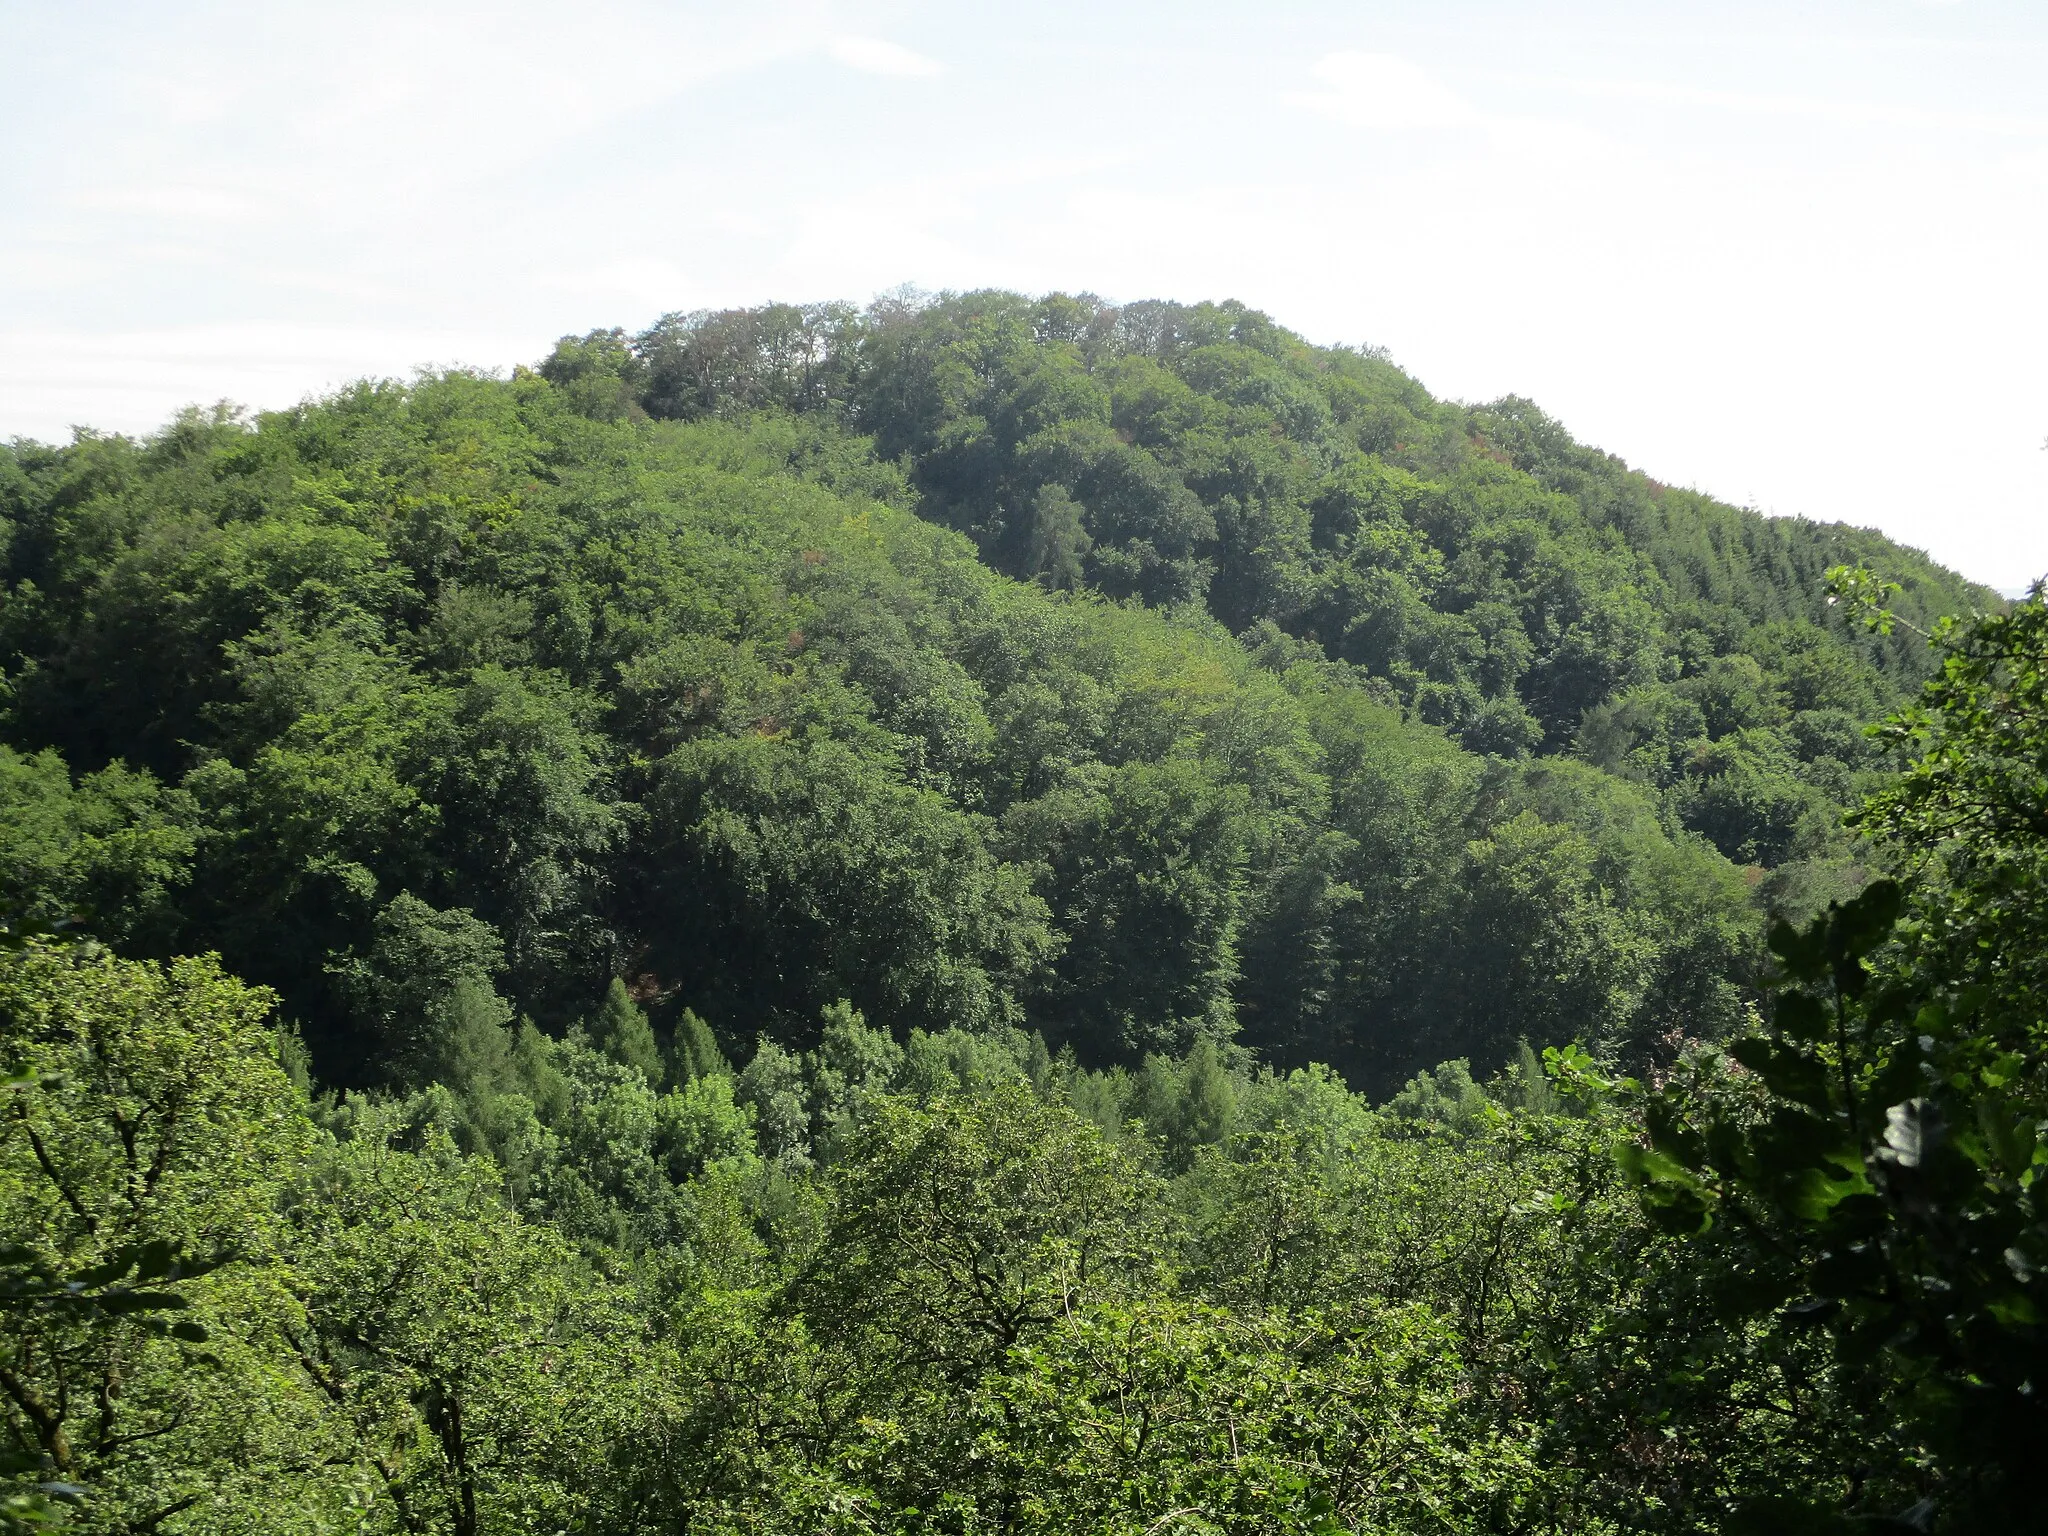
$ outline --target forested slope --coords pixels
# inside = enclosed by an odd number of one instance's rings
[[[1873,534],[1763,518],[1645,480],[1521,404],[1445,406],[1378,356],[1310,348],[1249,311],[990,295],[809,312],[776,307],[567,339],[537,371],[368,385],[260,418],[189,412],[146,441],[92,435],[0,451],[0,1533],[292,1533],[879,1536],[1915,1532],[2048,1530],[2032,1485],[2048,1359],[2047,827],[2048,605],[1926,622],[1989,598]]]
[[[60,450],[19,444],[0,465],[6,548],[7,790],[0,844],[12,887],[44,917],[89,911],[94,929],[138,955],[217,950],[238,973],[277,987],[333,1082],[432,1076],[434,1019],[465,977],[559,1030],[622,974],[665,1026],[689,1007],[737,1050],[761,1033],[801,1046],[841,998],[897,1029],[1024,1027],[1097,1063],[1235,1038],[1281,1062],[1324,1061],[1383,1091],[1430,1062],[1579,1037],[1637,1056],[1730,1027],[1754,967],[1761,911],[1736,863],[1777,869],[1762,894],[1795,906],[1859,878],[1839,814],[1877,764],[1860,728],[1925,668],[1919,640],[1858,635],[1825,606],[1821,568],[1850,554],[1906,579],[1910,614],[1969,597],[1957,581],[1869,535],[1761,519],[1649,484],[1513,401],[1480,412],[1437,404],[1382,358],[1310,348],[1241,307],[1103,306],[982,295],[866,313],[771,311],[667,321],[632,344],[599,332],[507,383],[460,375],[360,389],[253,423],[190,414],[146,444],[88,435]]]
[[[671,315],[637,338],[606,331],[563,342],[544,369],[595,410],[691,419],[771,408],[820,414],[872,435],[882,458],[905,462],[926,515],[969,532],[996,567],[1055,586],[1079,584],[1158,605],[1199,601],[1235,634],[1268,620],[1387,681],[1406,704],[1485,751],[1563,750],[1581,735],[1586,711],[1623,699],[1661,718],[1681,699],[1701,706],[1706,723],[1679,705],[1674,741],[1724,735],[1731,708],[1743,727],[1783,727],[1787,713],[1869,710],[1919,681],[1925,654],[1903,634],[1886,642],[1831,620],[1822,575],[1835,563],[1869,564],[1905,588],[1897,610],[1920,624],[1993,597],[1870,531],[1760,516],[1662,485],[1579,443],[1524,399],[1473,407],[1438,402],[1381,354],[1311,346],[1242,305],[1103,304],[1093,299],[986,292],[912,303]]]
[[[672,315],[634,338],[615,330],[564,341],[543,369],[594,414],[699,419],[774,409],[830,420],[872,436],[879,455],[904,467],[926,516],[966,531],[995,567],[1053,588],[1082,588],[1159,607],[1200,605],[1251,645],[1276,630],[1351,668],[1355,679],[1480,754],[1573,756],[1650,787],[1670,820],[1705,836],[1733,861],[1779,872],[1765,894],[1793,910],[1843,889],[1839,813],[1866,788],[1874,760],[1859,727],[1910,693],[1929,663],[1912,627],[1998,599],[1870,530],[1759,515],[1661,484],[1580,443],[1524,399],[1477,407],[1443,403],[1374,351],[1313,347],[1242,305],[1104,304],[1094,299],[987,292],[914,301]],[[1883,637],[1857,630],[1831,607],[1824,576],[1835,564],[1865,565],[1902,588],[1895,606],[1910,626]]]

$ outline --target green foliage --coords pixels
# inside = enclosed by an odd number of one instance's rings
[[[1860,812],[1861,822],[1921,867],[1912,888],[1881,880],[1800,930],[1780,923],[1770,940],[1784,977],[1767,1032],[1734,1041],[1725,1057],[1651,1092],[1625,1082],[1624,1097],[1641,1104],[1642,1138],[1622,1142],[1619,1153],[1653,1220],[1733,1255],[1723,1303],[1781,1330],[1824,1333],[1846,1378],[1886,1407],[1884,1439],[1846,1493],[1823,1492],[1819,1503],[1942,1530],[2041,1529],[2031,1475],[2045,1426],[2039,1404],[2048,1230],[2037,1196],[2037,1127],[2048,1110],[2040,1075],[2040,959],[2048,947],[2039,901],[2047,840],[2039,815],[2048,624],[2038,597],[2004,614],[1937,629],[1945,664],[1917,706],[1887,727],[1920,751],[1905,775]],[[1793,1519],[1790,1506],[1771,1506],[1758,1522]]]
[[[1442,1126],[1454,1130],[1472,1130],[1485,1125],[1490,1105],[1484,1092],[1471,1076],[1469,1063],[1460,1057],[1416,1076],[1387,1102],[1386,1111],[1397,1119]]]
[[[557,1233],[525,1223],[492,1198],[489,1170],[463,1164],[430,1136],[418,1153],[399,1152],[362,1135],[322,1154],[312,1172],[321,1195],[295,1212],[294,1245],[307,1298],[302,1370],[332,1401],[358,1455],[378,1467],[378,1503],[405,1528],[443,1530],[462,1536],[598,1515],[619,1502],[605,1471],[611,1438],[632,1431],[639,1396],[623,1370],[645,1347],[618,1294],[581,1268]]]
[[[1939,621],[1981,594],[1871,534],[1758,517],[1649,482],[1519,401],[1442,405],[1377,353],[1312,348],[1247,308],[983,294],[688,315],[564,340],[538,371],[362,386],[261,419],[188,411],[157,436],[0,450],[0,1527],[132,1531],[1025,1533],[2038,1529],[2026,1475],[2041,1440],[2041,1151],[2048,609]],[[1922,703],[1866,734],[1934,666]]]
[[[1480,419],[1436,406],[1380,359],[1309,350],[1242,308],[1101,307],[980,295],[921,307],[680,317],[634,341],[599,331],[506,382],[461,373],[372,387],[255,420],[186,416],[155,439],[10,449],[1,767],[0,873],[34,922],[83,919],[130,954],[209,951],[278,992],[321,1080],[350,1087],[449,1079],[457,1009],[522,1013],[557,1038],[623,973],[654,1037],[593,1020],[593,1040],[660,1088],[714,1070],[719,1041],[815,1047],[823,1009],[843,999],[894,1036],[1023,1028],[1095,1065],[1237,1040],[1293,1067],[1321,1059],[1382,1093],[1449,1053],[1490,1071],[1517,1040],[1593,1039],[1644,1060],[1737,1019],[1762,919],[1689,828],[1736,856],[1798,866],[1765,895],[1829,888],[1857,866],[1831,812],[1871,771],[1856,726],[1904,665],[1759,596],[1755,625],[1703,648],[1675,639],[1645,566],[1537,474],[1469,451]],[[1570,781],[1555,754],[1575,747],[1610,772]]]
[[[678,1017],[674,1028],[670,1056],[670,1077],[679,1082],[688,1082],[707,1077],[730,1075],[730,1067],[708,1025],[692,1010],[685,1008]]]
[[[588,1030],[594,1046],[617,1063],[638,1070],[654,1088],[660,1086],[665,1075],[661,1053],[647,1015],[635,1005],[623,982],[614,977]],[[683,1047],[683,1060],[688,1064],[687,1077],[695,1078],[711,1069],[700,1034]],[[701,1021],[696,1021],[699,1032],[702,1028]]]
[[[1201,600],[1234,632],[1273,621],[1391,682],[1410,705],[1483,749],[1513,754],[1571,740],[1585,714],[1634,689],[1658,697],[1727,663],[1758,670],[1754,702],[1769,710],[1826,678],[1856,694],[1894,696],[1923,666],[1910,645],[1860,643],[1822,589],[1846,554],[1881,559],[1922,619],[1977,597],[1920,558],[1850,530],[1763,519],[1659,484],[1574,441],[1526,401],[1510,398],[1476,410],[1439,404],[1379,355],[1310,347],[1241,305],[1104,304],[1090,297],[977,292],[872,307],[669,316],[632,343],[632,357],[658,370],[687,355],[692,387],[645,386],[648,411],[687,418],[774,405],[857,423],[889,458],[906,458],[929,515],[969,533],[998,569],[1162,604]]]
[[[117,761],[75,783],[56,752],[47,750],[28,756],[0,746],[0,886],[25,920],[51,924],[83,918],[108,939],[144,952],[157,952],[175,927],[178,890],[187,882],[196,845],[192,808],[146,773],[136,773]]]
[[[503,968],[503,951],[497,932],[466,909],[440,913],[408,892],[400,892],[376,914],[369,954],[340,963],[336,968],[342,991],[380,1049],[379,1054],[401,1074],[419,1080],[433,1076],[442,1065],[437,1056],[447,1041],[462,1039],[455,1017],[462,1009],[474,1014],[480,994],[489,994],[491,978]]]
[[[206,1357],[161,1364],[188,1417],[85,1471],[89,1511],[177,1500],[180,1529],[348,1520],[364,1528],[475,1534],[573,1519],[584,1529],[851,1530],[1146,1530],[1178,1520],[1222,1530],[1716,1529],[1730,1491],[1787,1498],[1869,1455],[1875,1421],[1801,1332],[1780,1347],[1726,1322],[1725,1282],[1687,1269],[1687,1245],[1640,1217],[1604,1147],[1605,1122],[1554,1114],[1528,1061],[1481,1090],[1460,1062],[1435,1069],[1377,1114],[1320,1067],[1281,1075],[1201,1040],[1187,1056],[1094,1074],[1028,1036],[916,1033],[902,1046],[842,1001],[826,1009],[813,1051],[762,1042],[739,1080],[713,1070],[665,1093],[587,1039],[509,1030],[470,982],[453,1085],[307,1106],[272,1061],[260,1003],[200,963],[173,972],[29,946],[6,995],[18,1041],[51,1038],[48,1020],[70,1016],[118,1050],[128,1081],[189,1083],[212,1095],[176,1177],[212,1180],[187,1206],[145,1204],[154,1247],[120,1246],[93,1272],[54,1252],[37,1272],[149,1284],[207,1330]],[[196,1350],[151,1313],[115,1304],[68,1320],[117,1338],[126,1415],[154,1406],[136,1348]],[[121,1115],[28,1115],[58,1167],[106,1166],[120,1190]],[[39,1230],[82,1232],[23,1132],[12,1131],[10,1185],[41,1200]],[[12,1372],[59,1320],[2,1307]],[[75,1059],[43,1048],[12,1092],[60,1095]],[[180,1031],[228,1030],[200,1075]],[[1771,1405],[1789,1389],[1808,1410],[1787,1421]],[[1105,1103],[1107,1130],[1069,1106]]]
[[[17,1079],[0,1120],[0,1227],[10,1235],[10,1304],[0,1309],[0,1408],[16,1470],[77,1492],[94,1527],[152,1526],[189,1508],[268,1498],[326,1445],[320,1404],[301,1384],[278,1376],[275,1328],[293,1311],[276,1203],[310,1142],[296,1094],[271,1056],[265,997],[224,976],[211,961],[181,960],[166,970],[75,947],[59,950],[31,944],[0,965],[0,1030]],[[317,1501],[325,1478],[301,1485]]]

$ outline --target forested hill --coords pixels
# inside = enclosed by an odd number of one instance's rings
[[[2048,823],[2048,601],[1924,623],[1990,598],[1871,534],[1758,517],[1646,481],[1521,405],[1443,406],[1380,357],[1311,349],[1246,311],[976,296],[870,309],[698,316],[566,341],[536,370],[368,384],[257,419],[189,411],[157,433],[0,452],[0,1536],[518,1535],[1153,1536],[1784,1536],[1788,1531],[2048,1536],[2036,1465],[2048,1436]]]
[[[1311,348],[1248,310],[977,295],[917,305],[696,316],[564,342],[538,372],[370,386],[254,421],[189,413],[146,442],[92,435],[0,456],[0,508],[7,520],[0,860],[12,903],[145,956],[217,950],[235,972],[278,988],[328,1081],[433,1078],[456,999],[563,1029],[622,975],[666,1030],[689,1012],[742,1055],[760,1035],[802,1047],[842,1000],[896,1031],[1025,1029],[1100,1063],[1234,1039],[1279,1062],[1326,1061],[1380,1091],[1449,1056],[1494,1066],[1522,1039],[1654,1054],[1739,1020],[1767,901],[1801,908],[1862,878],[1840,812],[1881,767],[1861,730],[1926,669],[1918,639],[1861,635],[1826,607],[1821,571],[1853,558],[1902,583],[1907,618],[1970,605],[1983,594],[1871,533],[1762,518],[1657,485],[1571,440],[1528,405],[1443,406],[1379,356]]]
[[[910,479],[921,515],[967,533],[990,565],[1023,580],[1171,609],[1199,605],[1250,646],[1298,642],[1407,714],[1488,757],[1573,756],[1654,788],[1674,816],[1739,863],[1775,868],[1819,851],[1868,759],[1858,730],[1917,686],[1929,663],[1913,628],[1999,599],[1870,530],[1763,516],[1663,485],[1580,443],[1524,399],[1477,407],[1440,403],[1380,353],[1312,346],[1243,305],[1103,304],[1092,299],[988,292],[923,301],[670,315],[637,337],[606,330],[564,340],[541,370],[597,417],[701,420],[771,410],[808,416],[863,434]],[[1886,639],[1860,632],[1831,610],[1824,575],[1835,564],[1866,565],[1903,588],[1896,609],[1909,624]]]
[[[1579,443],[1526,399],[1475,407],[1441,403],[1379,352],[1312,346],[1243,305],[1104,304],[1094,299],[987,292],[923,301],[670,315],[636,338],[616,330],[563,341],[543,370],[593,412],[691,420],[770,409],[815,414],[872,436],[880,457],[905,465],[926,516],[968,533],[998,570],[1056,587],[1081,586],[1157,606],[1201,602],[1235,634],[1269,621],[1388,682],[1406,706],[1484,752],[1564,751],[1584,733],[1586,713],[1628,699],[1632,731],[1680,741],[1698,724],[1660,685],[1711,674],[1718,693],[1759,691],[1748,658],[1780,704],[1864,711],[1925,671],[1924,649],[1908,639],[1855,642],[1874,679],[1804,626],[1847,637],[1829,618],[1823,575],[1834,563],[1868,564],[1905,588],[1898,612],[1919,623],[1996,599],[1870,530],[1765,517],[1658,483]],[[1746,698],[1742,726],[1778,724]]]

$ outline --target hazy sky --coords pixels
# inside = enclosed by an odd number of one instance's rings
[[[1503,3],[679,4],[100,3],[0,0],[0,433],[64,441],[72,423],[143,432],[189,401],[278,406],[362,373],[536,360],[558,334],[705,306],[871,295],[894,285],[1088,289],[1114,299],[1239,297],[1317,341],[1380,343],[1437,393],[1474,400],[1520,393],[1653,475],[1774,511],[1878,526],[1989,583],[2012,588],[2048,568],[2048,4],[1855,0],[1810,4]]]

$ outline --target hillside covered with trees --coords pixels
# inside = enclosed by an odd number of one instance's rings
[[[1908,1510],[1908,1529],[2018,1509],[2002,1470],[2040,1428],[2027,1385],[2048,1248],[2031,1211],[2037,1079],[2040,601],[2012,609],[1872,532],[1764,517],[1652,482],[1519,401],[1447,405],[1376,353],[1312,347],[1250,309],[984,294],[684,316],[565,340],[534,370],[365,384],[282,413],[189,412],[146,441],[95,435],[0,450],[0,898],[4,898],[1,1369],[18,1524],[65,1508],[92,1530],[721,1531],[1728,1531]]]
[[[147,444],[98,437],[5,460],[8,802],[0,860],[41,917],[91,911],[95,931],[134,955],[218,952],[235,973],[278,989],[328,1082],[431,1076],[432,1017],[465,978],[558,1033],[620,976],[667,1023],[688,1007],[728,1046],[811,1043],[822,1008],[843,999],[896,1029],[1025,1027],[1095,1066],[1233,1040],[1287,1065],[1321,1060],[1380,1092],[1448,1056],[1496,1066],[1521,1039],[1647,1052],[1731,1027],[1755,972],[1764,900],[1798,912],[1859,878],[1840,815],[1884,764],[1860,728],[1909,693],[1928,665],[1913,635],[1868,636],[1827,606],[1824,568],[1857,560],[1906,585],[1902,612],[1925,623],[1982,595],[1871,534],[1761,519],[1644,481],[1515,402],[1482,411],[1439,405],[1381,358],[1312,349],[1248,311],[978,296],[862,314],[781,310],[665,321],[632,344],[601,332],[506,383],[459,375],[357,391],[253,423],[190,414]]]

